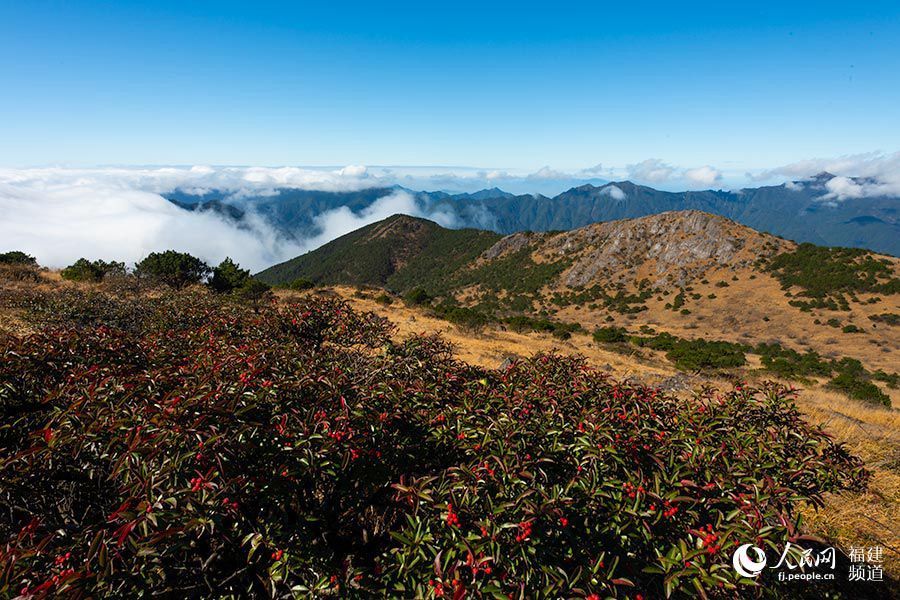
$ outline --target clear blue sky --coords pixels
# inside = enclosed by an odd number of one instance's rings
[[[769,167],[801,159],[879,150],[894,151],[900,146],[900,2],[630,2],[454,3],[157,1],[151,2],[0,0],[0,166],[47,164],[462,165],[507,168],[581,168],[597,164],[627,164],[654,157],[685,167],[709,164],[725,169]]]

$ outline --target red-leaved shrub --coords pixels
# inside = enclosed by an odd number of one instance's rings
[[[863,486],[867,476],[859,461],[801,418],[785,387],[704,391],[693,399],[679,400],[645,387],[614,382],[576,358],[543,354],[496,372],[457,362],[441,338],[421,336],[393,345],[388,323],[328,298],[261,308],[258,313],[193,291],[117,299],[66,291],[25,303],[44,326],[30,337],[0,339],[0,596],[185,597],[258,596],[409,597],[660,597],[670,592],[730,598],[746,587],[729,565],[734,546],[748,542],[775,547],[797,537],[797,510],[802,502],[820,503],[823,492]]]

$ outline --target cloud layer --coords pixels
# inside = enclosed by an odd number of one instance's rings
[[[714,187],[723,183],[724,173],[712,165],[686,168],[655,158],[622,167],[595,166],[569,172],[546,167],[533,172],[468,168],[351,166],[328,168],[275,167],[145,167],[0,169],[0,251],[20,249],[36,255],[42,264],[60,267],[81,257],[123,260],[131,264],[153,251],[172,248],[192,253],[213,264],[229,255],[253,271],[296,256],[355,229],[397,213],[426,217],[451,228],[455,223],[454,214],[437,211],[399,188],[392,191],[361,212],[354,213],[344,206],[315,216],[318,234],[306,239],[289,239],[273,230],[264,220],[251,214],[241,227],[213,212],[190,212],[173,205],[160,195],[177,189],[196,194],[211,190],[227,191],[232,199],[273,194],[280,188],[351,191],[375,187],[401,186],[418,190],[474,191],[495,186],[514,193],[542,193],[549,195],[586,183],[604,186],[602,193],[619,202],[627,198],[622,189],[606,181],[626,179],[666,189]],[[743,182],[782,182],[799,191],[804,185],[793,183],[825,170],[836,175],[822,187],[822,202],[836,203],[863,197],[887,195],[900,196],[900,152],[891,154],[873,153],[804,161],[743,175]],[[490,226],[491,215],[485,214],[483,226]]]
[[[756,181],[764,181],[781,179],[802,180],[826,171],[837,176],[826,183],[827,193],[822,199],[841,201],[856,198],[886,196],[900,196],[900,152],[889,153],[874,152],[831,158],[823,158],[800,161],[772,169],[748,174],[750,179]]]
[[[48,169],[0,172],[0,251],[19,249],[35,255],[41,264],[53,267],[65,266],[82,257],[124,261],[130,265],[153,251],[172,249],[189,252],[215,265],[227,255],[255,271],[306,252],[355,229],[397,213],[427,217],[449,227],[454,225],[453,216],[421,205],[412,195],[399,190],[383,197],[361,212],[355,213],[344,207],[324,212],[314,219],[320,233],[307,239],[287,239],[251,211],[240,227],[212,211],[194,212],[183,210],[163,198],[159,193],[178,188],[200,191],[215,188],[244,193],[251,189],[264,190],[271,186],[342,190],[364,187],[358,180],[367,176],[363,169],[354,169],[349,173],[324,172],[320,179],[298,169],[244,170],[225,169],[221,171],[196,167],[183,169],[129,169],[83,170]]]

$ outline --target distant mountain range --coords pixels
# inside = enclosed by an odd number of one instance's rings
[[[258,213],[286,236],[303,237],[318,234],[316,217],[326,211],[344,206],[355,212],[365,210],[379,199],[399,191],[411,193],[422,207],[422,213],[450,215],[455,226],[490,230],[502,234],[526,231],[569,230],[598,222],[646,216],[674,210],[699,210],[726,217],[755,229],[799,242],[809,242],[820,245],[859,247],[896,256],[900,255],[900,196],[867,197],[839,200],[829,197],[826,185],[835,175],[822,173],[810,179],[778,185],[732,191],[718,190],[667,192],[625,181],[575,187],[552,198],[541,195],[514,195],[495,188],[472,193],[418,192],[397,187],[368,189],[351,192],[332,192],[291,189],[279,189],[265,195],[235,197],[228,192],[210,191],[200,194],[177,190],[167,196],[169,200],[188,210],[211,210],[237,221],[245,218],[248,210]]]

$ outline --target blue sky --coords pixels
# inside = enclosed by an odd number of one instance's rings
[[[686,169],[708,165],[731,175],[808,159],[900,150],[900,2],[890,2],[540,3],[212,2],[61,2],[1,0],[0,5],[0,166],[133,164],[332,165],[457,165],[530,171],[546,166],[570,171],[599,164],[622,168],[653,158]]]

